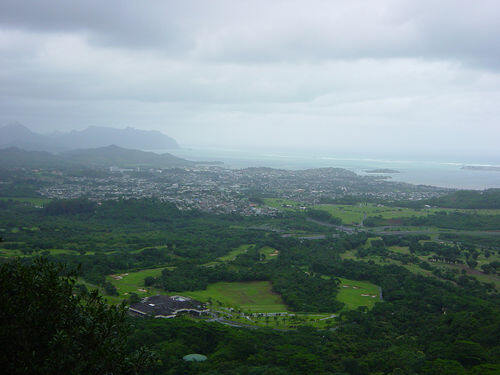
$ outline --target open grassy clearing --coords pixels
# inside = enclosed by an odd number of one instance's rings
[[[266,281],[256,282],[220,282],[209,285],[207,290],[179,293],[204,302],[211,302],[212,308],[218,312],[225,319],[243,324],[277,328],[290,328],[307,325],[317,328],[326,328],[335,324],[335,315],[331,313],[290,313],[279,295],[272,292],[271,283]],[[375,303],[380,300],[379,287],[369,282],[352,280],[341,278],[340,290],[337,298],[346,305],[344,309],[355,309],[361,306],[372,308]],[[283,315],[273,315],[273,313],[288,313]]]
[[[249,248],[250,248],[255,245],[249,244],[244,244],[246,245],[242,245],[223,256],[218,258],[220,260],[224,262],[227,261],[231,261],[235,259],[239,255],[247,252]]]
[[[376,255],[370,255],[362,258],[356,257],[356,250],[349,250],[340,255],[342,259],[348,259],[360,261],[372,261],[379,265],[386,265],[393,264],[401,266],[409,270],[410,272],[421,275],[435,277],[431,272],[423,269],[414,264],[404,264],[400,261]]]
[[[33,255],[28,254],[24,254],[21,250],[15,249],[0,249],[0,257],[28,257]]]
[[[307,325],[317,328],[327,328],[336,322],[332,313],[290,313],[279,295],[272,292],[272,287],[270,282],[266,281],[257,281],[253,282],[220,282],[209,285],[206,290],[179,293],[204,302],[211,302],[212,309],[216,311],[220,317],[241,324],[284,329]],[[274,313],[282,313],[280,316]]]
[[[371,309],[375,304],[375,303],[380,301],[380,291],[378,286],[366,281],[361,281],[339,278],[341,281],[339,292],[337,298],[339,301],[345,303],[345,309],[356,309],[361,306],[365,306]]]
[[[327,313],[290,313],[279,295],[272,292],[272,284],[267,281],[257,281],[255,282],[220,282],[209,285],[206,290],[181,292],[180,294],[205,302],[211,302],[212,308],[217,311],[226,319],[237,323],[284,329],[298,326],[307,325],[318,328],[326,328],[335,323],[334,315]],[[142,297],[164,292],[160,290],[144,286],[144,278],[148,276],[158,277],[164,268],[156,268],[108,276],[107,278],[118,290],[120,296],[106,296],[106,300],[111,303],[116,303],[128,297],[133,292]],[[342,283],[339,292],[338,299],[346,304],[346,308],[352,309],[362,306],[372,307],[379,298],[378,287],[368,282],[341,279]],[[271,315],[275,313],[287,313],[286,315],[280,316]],[[85,283],[89,289],[95,289],[95,286]],[[275,251],[269,247],[269,251]]]
[[[263,260],[267,261],[273,259],[277,259],[275,258],[279,255],[279,251],[278,250],[268,246],[264,246],[259,250],[260,254],[265,256],[265,259]]]
[[[496,289],[500,291],[500,277],[494,274],[486,274],[481,271],[481,265],[495,260],[498,261],[498,257],[492,256],[486,261],[482,254],[477,260],[479,264],[474,268],[470,268],[466,263],[465,258],[462,258],[463,264],[452,264],[444,262],[432,262],[433,266],[444,269],[455,270],[459,272],[465,271],[466,274],[475,278],[481,282],[488,283],[493,283]],[[419,258],[424,260],[428,260],[432,255],[425,256],[419,256]]]
[[[22,231],[27,232],[36,232],[40,230],[40,228],[36,226],[32,226],[34,227],[13,227],[6,229],[8,228],[0,228],[0,232],[9,233],[18,233]]]
[[[480,271],[480,266],[485,263],[488,263],[492,261],[498,261],[500,257],[497,255],[492,255],[486,259],[482,253],[477,259],[478,263],[476,268],[472,269],[465,264],[465,257],[462,260],[464,264],[451,264],[443,262],[432,262],[431,264],[436,267],[441,267],[441,268],[461,271],[465,270],[466,274],[473,277],[482,282],[493,283],[498,291],[500,288],[500,279],[497,275],[491,274],[485,274]],[[366,261],[372,261],[377,264],[382,265],[395,264],[403,267],[415,274],[436,278],[443,280],[435,275],[430,271],[420,268],[418,265],[411,263],[404,264],[400,261],[376,255],[370,255],[362,258],[356,257],[356,250],[349,250],[340,255],[342,259],[348,259]],[[410,254],[408,247],[391,246],[387,248],[395,253]],[[434,253],[427,255],[419,255],[420,260],[429,261],[429,259]]]
[[[203,266],[210,267],[214,266],[223,262],[229,262],[235,260],[237,256],[245,253],[255,245],[251,244],[244,244],[235,249],[227,254],[216,259],[218,260],[207,263],[203,264]],[[259,249],[259,254],[263,255],[262,261],[265,262],[276,258],[279,253],[277,250],[268,246],[265,246]]]
[[[410,254],[409,248],[406,246],[389,246],[388,249],[396,253],[405,254]]]
[[[371,204],[345,205],[334,204],[322,204],[314,206],[315,209],[324,210],[332,215],[332,216],[340,218],[344,224],[359,224],[363,221],[365,217],[381,215],[385,219],[401,217],[422,216],[445,210],[432,208],[416,210],[416,209],[382,206]],[[289,200],[274,198],[267,198],[263,200],[269,206],[284,210],[296,210],[306,206],[299,202]],[[484,210],[488,212],[493,210]]]
[[[18,249],[6,249],[0,248],[0,257],[23,257],[40,256],[47,252],[51,255],[70,254],[77,255],[79,254],[76,250],[62,249],[47,249],[43,250],[35,251],[31,253],[24,253]],[[91,252],[87,252],[88,255]]]
[[[417,210],[408,208],[401,208],[375,205],[371,204],[355,205],[342,205],[324,204],[315,206],[315,208],[323,210],[335,217],[341,218],[343,223],[348,224],[360,224],[366,217],[373,216],[381,216],[385,219],[416,216],[423,216],[440,211],[440,209],[431,209],[433,208]]]
[[[133,272],[129,272],[113,275],[107,275],[106,280],[112,283],[117,289],[120,298],[125,299],[129,297],[130,293],[135,293],[142,297],[156,294],[161,292],[161,290],[150,287],[145,287],[144,283],[144,279],[149,276],[156,277],[160,276],[162,271],[167,267],[162,267],[158,268],[146,269]]]
[[[302,203],[296,201],[279,198],[265,198],[262,200],[266,203],[265,204],[271,207],[277,208],[281,210],[294,210],[301,209],[301,207],[305,207],[306,205]]]
[[[331,214],[332,216],[340,218],[344,224],[360,224],[366,217],[373,216],[381,216],[385,219],[400,218],[402,217],[423,216],[443,211],[452,212],[460,211],[459,212],[480,214],[489,215],[496,215],[500,214],[500,209],[458,209],[430,208],[416,209],[386,206],[373,204],[366,204],[349,205],[333,204],[322,204],[314,206],[315,209],[323,210]],[[266,205],[277,208],[281,210],[299,210],[307,205],[295,201],[278,198],[265,198],[264,201]]]
[[[481,252],[476,260],[478,264],[474,269],[469,267],[466,262],[467,261],[466,257],[462,255],[459,259],[464,263],[462,264],[452,264],[444,262],[431,262],[428,260],[437,254],[433,252],[427,255],[417,255],[419,259],[426,261],[438,267],[460,271],[465,270],[466,274],[473,277],[482,282],[494,284],[497,290],[500,289],[500,278],[494,274],[486,274],[481,271],[481,266],[485,264],[497,261],[500,261],[500,256],[498,253],[492,252],[488,258],[485,256],[483,251],[479,251]],[[391,246],[387,248],[395,253],[410,254],[409,248],[407,247]],[[420,273],[415,270],[421,270],[419,267],[413,264],[403,265],[408,269],[415,273]],[[429,241],[421,240],[420,243],[422,244]]]
[[[481,282],[488,283],[493,283],[496,289],[500,291],[500,279],[497,275],[491,274],[487,274],[483,273],[477,269],[472,269],[465,264],[452,264],[436,262],[432,265],[446,269],[457,270],[458,272],[462,272],[462,270],[465,270],[466,274],[475,278]]]
[[[497,291],[500,290],[500,278],[496,275],[480,273],[472,271],[471,273],[470,269],[468,272],[466,271],[469,276],[473,276],[474,277],[480,281],[486,283],[492,283],[494,284]]]
[[[250,312],[261,312],[265,313],[278,312],[284,312],[288,311],[286,306],[282,300],[280,295],[272,292],[272,287],[270,282],[266,281],[257,281],[253,282],[219,282],[209,285],[206,290],[183,292],[182,294],[204,302],[211,300],[214,306],[219,306],[218,302],[225,306],[239,309]]]
[[[109,304],[118,304],[122,302],[127,296],[121,297],[123,296],[112,296],[106,295],[103,288],[91,283],[87,282],[81,278],[78,278],[76,283],[85,285],[88,290],[89,291],[98,290],[100,295],[103,296],[104,300]]]

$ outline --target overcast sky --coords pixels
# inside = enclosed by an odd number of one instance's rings
[[[337,153],[358,150],[401,153],[483,153],[500,156],[500,0],[463,1],[435,0],[257,1],[188,1],[0,0],[0,124],[16,120],[37,131],[81,129],[91,125],[156,129],[176,138],[181,145],[241,147],[321,149]]]

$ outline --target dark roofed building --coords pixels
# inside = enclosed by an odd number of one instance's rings
[[[133,304],[129,307],[129,312],[134,315],[139,316],[144,316],[149,315],[158,318],[171,318],[176,316],[180,313],[188,313],[200,315],[209,311],[203,303],[187,297],[179,296],[155,295],[157,296],[146,297],[140,302]]]

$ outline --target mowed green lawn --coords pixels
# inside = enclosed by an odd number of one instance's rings
[[[238,309],[248,312],[282,312],[289,311],[279,295],[272,292],[271,283],[267,281],[257,281],[255,282],[220,282],[209,285],[206,290],[186,292],[179,293],[204,302],[211,300],[213,305],[217,307],[219,302],[224,306]],[[337,299],[345,304],[345,309],[355,309],[361,306],[372,308],[376,302],[380,301],[379,287],[369,282],[351,280],[340,277],[341,283]]]
[[[227,254],[221,257],[217,258],[220,261],[225,262],[229,262],[235,260],[237,256],[245,253],[255,245],[251,244],[244,244],[233,250]],[[268,246],[265,246],[259,249],[259,253],[265,257],[265,262],[274,258],[278,255],[278,251],[275,249]],[[220,263],[218,262],[211,262],[204,265],[206,266],[210,266]]]
[[[341,281],[339,292],[337,298],[339,301],[345,303],[345,309],[356,309],[361,306],[365,306],[371,309],[375,304],[375,303],[380,301],[380,294],[378,286],[369,282],[352,280],[343,278],[339,278]]]
[[[500,209],[454,209],[432,208],[415,209],[386,206],[380,206],[373,204],[341,205],[343,204],[321,204],[314,206],[314,209],[324,210],[333,216],[342,219],[343,224],[358,224],[362,222],[365,217],[374,216],[381,216],[385,219],[419,216],[424,216],[438,212],[446,211],[451,212],[458,211],[466,213],[470,213],[490,215],[500,214]],[[276,198],[266,198],[264,200],[266,205],[277,208],[281,210],[299,210],[304,204],[294,201]]]
[[[134,272],[130,272],[114,275],[107,275],[106,280],[112,283],[116,287],[120,297],[127,298],[130,293],[137,293],[141,297],[155,294],[160,291],[150,287],[145,287],[144,283],[144,279],[149,276],[156,277],[160,276],[165,267],[158,268],[146,269]]]
[[[247,252],[249,248],[253,246],[252,244],[246,244],[240,246],[234,250],[223,256],[218,258],[221,261],[231,261],[233,260],[239,255]]]
[[[417,210],[413,209],[384,206],[380,207],[372,204],[360,205],[342,205],[324,204],[315,206],[315,209],[323,210],[331,214],[332,216],[340,218],[344,224],[361,223],[365,217],[381,215],[385,219],[416,216],[423,216],[440,211],[440,209],[425,209]]]
[[[282,300],[280,295],[272,292],[271,283],[267,281],[256,281],[254,282],[219,282],[209,285],[206,290],[187,292],[183,292],[179,294],[185,295],[204,302],[211,299],[214,306],[217,306],[217,302],[221,302],[225,306],[237,308],[249,312],[283,312],[288,311],[286,306]]]
[[[279,251],[274,248],[267,246],[263,246],[259,251],[262,256],[262,253],[265,257],[266,262],[267,261],[272,259],[276,259],[279,253]]]
[[[6,249],[0,248],[0,257],[24,257],[39,256],[46,252],[47,252],[51,255],[70,254],[78,255],[79,253],[77,251],[65,249],[50,249],[35,251],[31,253],[24,254],[21,250],[17,249]]]

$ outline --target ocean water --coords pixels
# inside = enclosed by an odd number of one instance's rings
[[[268,167],[294,170],[299,169],[330,167],[344,168],[363,175],[367,170],[384,168],[397,170],[401,173],[388,174],[391,180],[411,183],[461,189],[477,189],[500,188],[500,171],[470,170],[460,169],[465,165],[500,165],[489,161],[462,160],[458,161],[448,160],[422,160],[414,159],[410,160],[386,158],[330,155],[324,152],[280,152],[254,151],[218,148],[202,148],[186,147],[176,150],[163,150],[176,156],[195,161],[222,161],[225,167],[232,168],[261,167]]]

